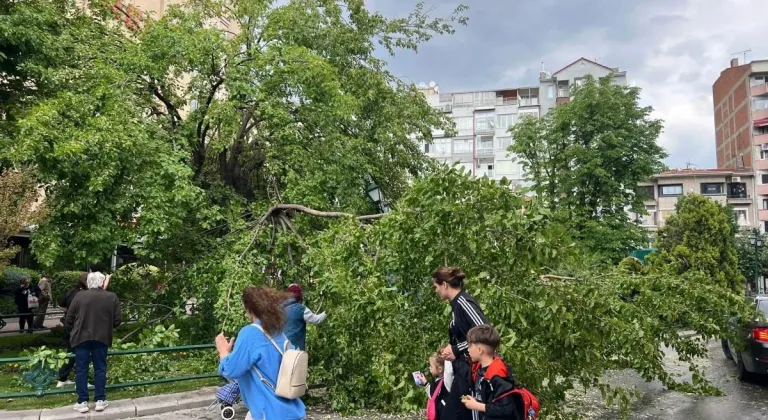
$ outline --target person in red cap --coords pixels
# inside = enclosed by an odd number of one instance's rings
[[[326,312],[316,314],[302,304],[303,291],[300,285],[293,283],[286,290],[294,296],[288,299],[282,304],[287,316],[287,321],[284,330],[284,332],[289,341],[298,349],[302,350],[306,350],[306,323],[317,325],[323,322],[326,317]]]

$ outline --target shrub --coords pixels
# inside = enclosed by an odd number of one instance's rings
[[[33,283],[37,283],[40,279],[40,275],[37,271],[15,267],[7,267],[2,273],[2,283],[0,283],[0,294],[7,294],[12,293],[19,285],[21,279],[28,275]]]
[[[13,297],[9,295],[0,296],[0,314],[11,314],[17,312],[17,308],[15,303]]]

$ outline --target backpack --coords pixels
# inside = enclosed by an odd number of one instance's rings
[[[428,400],[426,412],[427,418],[429,420],[437,420],[437,399],[442,389],[443,383],[443,379],[440,379],[437,384],[436,388]]]
[[[515,402],[515,406],[518,412],[522,414],[521,420],[536,420],[539,418],[540,410],[540,404],[536,396],[526,388],[517,385],[514,389],[496,398],[496,400],[512,395]]]
[[[306,392],[308,388],[307,384],[308,364],[308,354],[303,351],[290,348],[291,344],[287,339],[282,350],[270,335],[258,324],[251,324],[260,330],[270,341],[282,356],[281,364],[279,369],[276,383],[272,384],[255,365],[253,369],[257,374],[262,382],[275,392],[276,396],[287,399],[297,399],[303,396]]]

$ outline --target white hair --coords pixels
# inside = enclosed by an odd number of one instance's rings
[[[93,272],[88,274],[87,279],[87,285],[88,289],[102,288],[106,279],[105,275],[100,272]]]

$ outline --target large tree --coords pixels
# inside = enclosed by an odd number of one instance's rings
[[[658,270],[680,275],[698,273],[713,284],[736,291],[742,291],[744,278],[740,271],[735,238],[738,229],[732,211],[727,207],[699,194],[690,194],[680,198],[676,206],[676,212],[665,221],[665,225],[658,233],[656,246],[660,251],[651,258],[652,263]]]
[[[609,77],[598,80],[587,76],[583,85],[573,88],[571,102],[559,105],[542,118],[526,118],[511,129],[514,139],[510,149],[521,161],[534,191],[575,233],[589,248],[605,257],[616,260],[625,256],[627,251],[641,244],[646,238],[645,234],[628,219],[627,209],[640,214],[645,212],[641,197],[634,192],[637,183],[646,180],[662,167],[661,159],[667,156],[656,140],[662,129],[662,122],[651,117],[652,108],[639,105],[640,88],[613,84]]]
[[[16,99],[4,131],[3,155],[13,161],[36,165],[53,212],[34,239],[34,251],[43,262],[51,264],[65,256],[81,261],[100,260],[119,244],[132,244],[140,237],[149,256],[167,262],[191,261],[211,248],[222,235],[234,234],[255,210],[273,203],[296,202],[322,209],[363,213],[375,211],[363,192],[369,179],[374,179],[390,200],[397,200],[412,177],[421,175],[430,164],[412,140],[430,141],[432,128],[450,129],[447,118],[430,107],[414,86],[403,82],[389,72],[376,51],[393,53],[398,49],[415,49],[434,35],[453,32],[452,23],[466,23],[460,6],[448,19],[432,18],[421,4],[406,18],[388,19],[365,8],[364,0],[295,0],[288,2],[256,0],[198,0],[171,7],[163,17],[142,17],[119,3],[113,7],[93,0],[85,11],[74,8],[74,1],[34,0],[10,3],[0,24],[0,33],[9,34],[3,42],[17,46],[6,59],[9,67],[25,69],[8,95]],[[49,61],[51,65],[41,70],[39,63]]]

